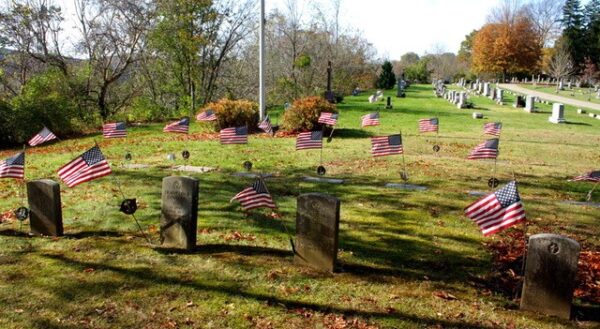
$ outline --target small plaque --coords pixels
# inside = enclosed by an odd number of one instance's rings
[[[488,180],[488,187],[493,188],[494,188],[498,187],[499,183],[499,180],[497,178],[493,177]]]
[[[29,209],[25,207],[20,207],[14,211],[14,213],[16,217],[19,221],[25,221],[29,216]]]
[[[125,214],[130,215],[134,214],[137,210],[137,203],[135,198],[133,199],[127,199],[123,200],[120,206],[120,211]]]
[[[440,146],[438,145],[434,145],[433,147],[433,151],[437,153],[438,152],[440,151]]]
[[[318,166],[317,170],[317,174],[320,176],[322,176],[326,174],[326,168],[323,166]]]
[[[128,151],[127,151],[124,156],[125,160],[127,161],[131,161],[132,159],[132,154]]]
[[[167,155],[167,160],[171,161],[175,161],[176,157],[175,154],[171,153]]]
[[[186,160],[188,160],[190,156],[190,152],[188,150],[184,150],[182,153],[182,158]]]
[[[243,167],[248,171],[251,171],[253,166],[253,163],[250,161],[246,161],[243,163]]]

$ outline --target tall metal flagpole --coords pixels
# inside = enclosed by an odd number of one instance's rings
[[[265,0],[260,0],[260,18],[259,47],[259,118],[261,122],[265,116],[265,92],[264,85],[265,71],[264,67],[265,57],[264,33],[265,29]]]

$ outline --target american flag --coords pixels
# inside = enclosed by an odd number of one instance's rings
[[[18,178],[23,179],[24,175],[25,155],[23,151],[19,153],[6,159],[7,160],[0,161],[0,178]]]
[[[427,119],[420,119],[419,122],[419,131],[420,133],[429,132],[438,132],[439,122],[438,118],[429,118]]]
[[[361,126],[364,127],[371,126],[375,126],[379,125],[379,114],[377,111],[376,113],[372,113],[365,115],[361,117]]]
[[[259,123],[258,128],[262,129],[265,133],[269,134],[273,134],[273,129],[272,125],[268,116],[267,115],[263,121]]]
[[[189,127],[189,118],[185,117],[178,121],[170,123],[164,127],[163,131],[166,132],[187,133],[188,133]]]
[[[471,153],[468,157],[468,159],[496,159],[498,154],[499,138],[495,138],[491,139],[485,141],[474,148]]]
[[[525,211],[521,202],[517,188],[516,182],[512,181],[497,191],[486,196],[465,208],[465,215],[473,220],[479,227],[484,236],[488,236],[501,231],[520,222],[526,220]]]
[[[232,198],[230,202],[235,200],[239,201],[243,210],[246,211],[257,208],[261,207],[265,207],[274,209],[277,208],[262,179],[258,178],[251,187],[246,188],[237,194]]]
[[[106,138],[115,138],[126,137],[127,135],[126,126],[124,122],[115,122],[117,123],[112,123],[104,124],[103,127],[103,137]]]
[[[66,183],[68,187],[73,187],[82,183],[111,174],[111,169],[109,163],[107,162],[98,146],[93,147],[59,169],[58,172],[59,177]]]
[[[585,174],[575,177],[570,181],[583,181],[600,182],[600,170],[596,171],[591,171]]]
[[[220,132],[220,140],[221,144],[248,144],[248,130],[246,126],[240,127],[234,127],[222,129]]]
[[[371,152],[374,157],[392,155],[398,154],[402,154],[403,152],[402,138],[400,134],[385,136],[380,136],[372,137],[371,140],[372,145]]]
[[[484,126],[484,134],[487,134],[495,136],[500,136],[500,134],[502,127],[502,123],[500,122],[489,122],[491,123],[486,123]]]
[[[322,148],[323,130],[315,131],[303,132],[298,134],[296,142],[296,150],[313,149],[317,149]]]
[[[196,119],[199,121],[216,121],[217,119],[217,118],[213,110],[208,109],[200,113],[196,116]]]
[[[320,123],[333,126],[337,124],[337,120],[339,115],[337,113],[323,112],[322,112],[318,120],[318,123]]]
[[[49,141],[53,140],[57,138],[47,127],[44,127],[40,132],[31,138],[28,142],[29,145],[33,147],[34,146],[39,145],[48,141]]]

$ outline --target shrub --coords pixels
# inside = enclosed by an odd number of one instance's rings
[[[259,116],[258,104],[247,100],[238,100],[222,99],[216,102],[206,104],[200,111],[204,111],[209,109],[213,110],[217,117],[217,124],[215,128],[217,131],[223,128],[231,127],[248,126],[249,131],[255,131],[257,128],[257,124]]]
[[[304,131],[309,131],[318,125],[318,119],[321,112],[327,112],[338,113],[335,106],[323,98],[321,97],[313,96],[295,100],[290,108],[284,113],[282,121],[282,130],[293,132]]]

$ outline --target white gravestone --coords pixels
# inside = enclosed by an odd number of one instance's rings
[[[553,123],[557,124],[561,123],[565,123],[566,121],[564,118],[564,105],[560,103],[554,103],[553,106],[552,111],[552,115],[549,119],[550,122]]]

